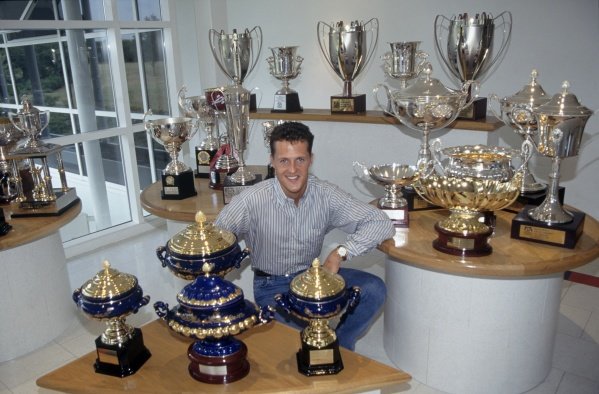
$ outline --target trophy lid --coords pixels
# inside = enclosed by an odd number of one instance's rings
[[[556,116],[581,117],[590,117],[593,113],[593,111],[582,105],[574,94],[569,92],[570,83],[567,81],[562,82],[562,91],[554,95],[550,101],[538,107],[537,112],[548,115]]]
[[[443,85],[438,79],[432,77],[432,66],[430,62],[425,62],[422,66],[421,70],[417,79],[404,89],[400,89],[393,94],[400,98],[408,98],[428,96],[440,97],[447,96],[454,96],[461,93],[452,90]]]
[[[200,275],[192,282],[184,287],[177,296],[179,303],[187,307],[197,309],[211,309],[233,304],[244,300],[243,292],[241,288],[219,276],[210,274],[212,268],[210,263],[204,263],[203,267],[204,275]]]
[[[292,281],[290,285],[290,289],[292,293],[303,298],[309,299],[320,300],[334,296],[342,292],[345,288],[345,281],[340,275],[329,272],[321,266],[318,258],[314,259],[310,268],[304,272],[296,276]]]
[[[531,73],[530,82],[514,95],[505,98],[504,100],[512,104],[529,104],[533,109],[548,102],[551,98],[546,93],[542,87],[537,81],[538,72],[534,68]]]
[[[37,114],[41,111],[40,110],[33,106],[32,102],[31,101],[27,95],[23,95],[22,98],[22,108],[18,113],[18,115]]]
[[[91,279],[84,283],[81,288],[81,292],[84,297],[96,299],[111,299],[118,298],[137,287],[137,278],[130,274],[123,273],[111,267],[109,262],[106,259],[103,263],[104,268],[100,271]]]
[[[188,226],[185,229],[173,236],[169,242],[169,246],[172,252],[184,255],[204,256],[208,256],[226,249],[235,244],[237,240],[236,236],[231,232],[221,229],[206,221],[206,216],[202,211],[198,211],[195,216],[195,223]]]

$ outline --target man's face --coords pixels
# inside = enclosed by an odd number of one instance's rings
[[[285,141],[276,141],[274,147],[274,153],[271,157],[271,164],[275,170],[276,177],[281,185],[286,196],[293,199],[297,203],[306,190],[308,178],[309,169],[312,163],[312,157],[308,150],[308,143],[304,141],[297,141],[293,142]]]

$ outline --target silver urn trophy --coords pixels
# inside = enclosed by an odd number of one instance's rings
[[[300,112],[303,110],[300,104],[299,96],[297,92],[289,87],[289,81],[296,78],[300,74],[303,57],[297,55],[297,46],[283,46],[270,48],[272,55],[266,59],[269,65],[270,74],[277,79],[282,81],[283,87],[276,92],[274,98],[274,103],[271,112],[285,112],[289,113]]]
[[[366,112],[366,94],[354,94],[352,83],[364,69],[374,53],[378,40],[379,22],[375,17],[366,22],[352,21],[348,24],[341,21],[330,25],[321,21],[317,23],[317,37],[320,48],[327,62],[333,70],[343,81],[343,94],[330,97],[331,113],[350,114]]]
[[[449,72],[462,83],[471,80],[481,81],[489,72],[492,67],[502,56],[510,40],[512,24],[512,14],[508,11],[504,11],[494,18],[491,14],[485,12],[474,14],[463,13],[451,18],[441,15],[437,15],[434,22],[434,28],[435,46]],[[464,109],[460,115],[461,119],[477,120],[486,117],[487,102],[485,98],[479,97],[473,101],[471,105]]]

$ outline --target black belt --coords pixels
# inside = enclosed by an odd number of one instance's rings
[[[296,273],[290,274],[278,275],[270,274],[260,270],[256,269],[254,269],[254,275],[260,277],[266,277],[279,276],[290,277],[294,277],[302,271]]]

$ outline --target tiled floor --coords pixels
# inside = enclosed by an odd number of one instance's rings
[[[564,281],[561,307],[552,368],[546,380],[530,392],[537,394],[554,393],[599,394],[599,288]],[[161,299],[174,305],[176,293],[187,283],[177,279],[161,266],[155,255],[155,248],[169,240],[164,228],[139,237],[68,261],[68,270],[72,289],[78,287],[100,270],[102,260],[107,259],[117,269],[137,276],[145,294],[150,294],[153,302]],[[103,324],[86,318],[77,310],[71,327],[64,333],[49,344],[32,353],[11,361],[0,363],[0,394],[15,393],[49,393],[53,391],[38,388],[35,383],[38,377],[94,349],[94,339],[105,329]],[[383,348],[383,320],[381,316],[366,336],[357,343],[356,351],[384,363],[392,365]],[[376,250],[356,262],[374,273],[384,277],[384,255]],[[431,394],[440,392],[413,380],[408,384],[381,391],[386,394],[397,392]],[[128,318],[129,323],[138,326],[156,318],[151,307],[144,307],[139,313]],[[578,271],[599,276],[599,260],[578,269]],[[240,274],[231,273],[228,278],[245,283],[250,274],[247,266]],[[251,291],[243,286],[247,297],[251,299]]]

